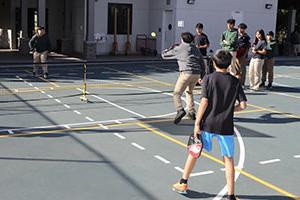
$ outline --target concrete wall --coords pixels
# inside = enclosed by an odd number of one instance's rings
[[[72,23],[72,36],[74,48],[74,52],[82,53],[83,51],[83,41],[85,40],[84,36],[85,32],[85,0],[73,0],[72,3],[72,15],[71,19]]]
[[[151,1],[151,5],[153,0],[117,0],[112,1],[108,0],[98,0],[95,4],[95,33],[105,34],[107,39],[105,43],[97,43],[97,54],[107,54],[111,51],[112,47],[113,39],[113,35],[107,35],[108,11],[108,3],[117,3],[132,4],[133,11],[132,12],[133,16],[132,17],[132,35],[130,36],[131,46],[132,51],[135,52],[136,38],[136,34],[149,34],[149,2]],[[123,53],[125,49],[126,35],[118,35],[117,37],[119,53]]]

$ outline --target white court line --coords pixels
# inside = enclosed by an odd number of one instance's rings
[[[47,96],[50,98],[53,98],[53,96],[48,94]]]
[[[39,90],[39,88],[37,87],[33,87],[37,90]]]
[[[244,166],[245,160],[245,146],[241,135],[239,131],[236,127],[234,127],[234,131],[236,135],[238,140],[240,153],[239,154],[239,160],[237,165],[236,168],[242,170]],[[213,200],[221,200],[223,197],[227,192],[227,186],[226,184],[223,188]],[[235,183],[240,175],[240,173],[239,171],[235,171]]]
[[[64,105],[65,107],[69,109],[71,107],[69,105],[65,104]]]
[[[146,149],[142,146],[138,144],[133,142],[132,144],[131,142],[131,145],[141,150],[145,150]]]
[[[123,140],[127,138],[126,137],[118,133],[115,133],[113,134]]]
[[[62,102],[58,99],[55,99],[56,102],[60,103]]]
[[[173,168],[182,173],[185,171],[183,169],[177,166]]]
[[[266,164],[268,164],[278,162],[281,160],[279,159],[272,159],[270,160],[262,161],[258,162],[263,165]]]
[[[67,125],[63,126],[67,129],[71,129],[71,127]]]
[[[50,90],[54,90],[54,88],[52,87],[50,87]]]
[[[296,158],[300,158],[300,155],[295,155],[292,157]]]
[[[20,91],[18,89],[14,89],[15,93],[16,92]]]
[[[76,110],[73,110],[73,112],[79,115],[83,114],[82,113]]]
[[[93,119],[87,116],[84,118],[92,122],[95,121]]]
[[[154,157],[166,164],[169,164],[171,162],[166,159],[158,155],[154,155]]]
[[[9,135],[10,134],[14,134],[14,132],[12,130],[8,130]]]
[[[29,86],[33,87],[31,86],[34,86],[32,84],[27,82]]]
[[[92,95],[93,97],[103,101],[113,106],[121,109],[128,112],[138,116],[142,118],[146,118],[145,116],[130,110],[120,106],[114,103],[100,97],[96,95]]]
[[[114,121],[118,124],[122,124],[122,122],[118,120],[116,120]]]
[[[90,125],[94,125],[98,123],[113,123],[116,121],[114,120],[104,120],[104,121],[86,122],[77,123],[63,124],[57,125],[41,126],[29,127],[25,128],[11,129],[13,131],[25,131],[38,129],[55,128],[64,127],[65,125],[72,126],[81,126]],[[133,118],[125,118],[123,119],[117,119],[120,121],[134,121],[138,119]],[[7,132],[7,129],[1,129],[0,132]],[[67,104],[66,106],[68,106]]]
[[[106,126],[102,124],[98,124],[100,127],[106,130],[110,129]]]
[[[215,172],[213,171],[205,171],[201,172],[195,173],[190,174],[190,177],[201,176],[211,174]]]
[[[45,94],[45,91],[41,91],[42,94]]]

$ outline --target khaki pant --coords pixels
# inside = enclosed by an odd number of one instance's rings
[[[262,82],[265,83],[266,81],[267,72],[268,74],[268,83],[271,84],[273,83],[274,66],[274,58],[269,58],[271,59],[265,59],[265,60],[262,71]]]
[[[174,91],[173,94],[173,98],[176,110],[179,111],[177,110],[183,109],[181,98],[182,95],[185,90],[186,98],[187,102],[188,112],[195,112],[193,94],[193,90],[195,86],[195,85],[199,78],[199,74],[189,74],[181,72],[175,85]]]
[[[237,52],[235,51],[230,51],[230,53],[232,56],[231,64],[228,68],[227,71],[234,76],[238,75],[237,74],[236,59]]]
[[[45,51],[41,53],[35,52],[33,54],[33,59],[34,63],[43,63],[47,62],[48,51]],[[48,65],[46,64],[42,64],[43,71],[44,75],[46,73],[48,73]],[[33,67],[33,72],[36,72],[37,68],[39,64],[34,64]]]
[[[264,59],[254,58],[252,58],[249,65],[249,75],[250,89],[257,90],[259,89],[259,84],[260,86],[261,80],[262,68],[264,63]]]
[[[238,79],[239,78],[241,85],[245,85],[246,74],[246,70],[247,60],[246,55],[245,55],[241,57],[236,59],[237,75]]]

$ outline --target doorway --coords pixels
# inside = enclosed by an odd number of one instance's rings
[[[173,11],[171,10],[165,10],[163,14],[163,38],[162,36],[163,42],[163,46],[162,44],[163,49],[166,49],[173,45],[174,41],[174,28],[173,15]]]

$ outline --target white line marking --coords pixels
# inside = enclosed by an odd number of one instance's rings
[[[16,89],[13,91],[17,92],[20,90]]]
[[[158,155],[155,155],[154,157],[166,164],[169,164],[171,162],[162,157]]]
[[[138,116],[142,118],[146,118],[145,116],[130,110],[120,106],[114,103],[100,97],[95,95],[92,95],[93,97],[103,101],[111,105],[121,109],[128,112]]]
[[[93,122],[94,120],[91,118],[86,116],[85,118],[88,120]]]
[[[173,168],[182,173],[185,171],[183,169],[177,166]]]
[[[65,107],[69,109],[71,107],[69,105],[65,104],[64,105]]]
[[[114,121],[118,124],[122,124],[122,122],[118,120]]]
[[[43,91],[40,92],[43,94],[45,94],[45,92]]]
[[[50,98],[52,98],[54,97],[48,94],[47,96]]]
[[[29,86],[34,86],[30,83],[28,83]]]
[[[102,124],[98,124],[100,127],[106,130],[110,129],[106,126]]]
[[[33,87],[37,90],[39,90],[39,88],[37,87]]]
[[[77,127],[88,125],[93,125],[100,123],[113,123],[115,122],[115,118],[114,120],[106,120],[102,121],[86,122],[77,123],[65,124],[56,125],[46,126],[39,126],[23,128],[11,129],[13,131],[25,131],[38,129],[38,130],[42,129],[51,128],[55,128],[64,127],[66,125]],[[117,119],[119,120],[126,121],[126,122],[138,120],[134,118],[125,118],[123,119]],[[1,129],[0,132],[7,132],[7,129]],[[66,106],[68,106],[67,104]]]
[[[67,125],[63,126],[67,129],[71,129],[71,127]]]
[[[295,155],[292,157],[296,158],[300,158],[300,155]]]
[[[123,140],[127,138],[126,137],[118,133],[115,133],[113,134]]]
[[[145,150],[145,148],[136,143],[132,143],[130,144],[137,148],[141,150]]]
[[[14,134],[14,132],[12,130],[8,130],[9,135],[10,134]]]
[[[56,102],[60,103],[62,102],[58,99],[55,99]]]
[[[245,158],[245,146],[241,135],[239,131],[236,127],[234,127],[234,131],[236,135],[238,140],[240,153],[239,156],[239,161],[237,166],[235,167],[238,169],[242,170],[244,166]],[[226,184],[223,188],[213,200],[221,200],[223,197],[227,192],[227,186]],[[235,183],[240,175],[240,173],[239,171],[235,171]]]
[[[263,161],[258,162],[263,165],[266,164],[275,163],[273,162],[278,162],[281,160],[279,159],[273,159],[269,160]]]
[[[76,110],[73,110],[73,112],[79,115],[83,114],[82,113]]]
[[[54,88],[52,87],[50,87],[50,90],[54,90]]]
[[[211,174],[215,172],[213,171],[206,171],[202,172],[194,173],[190,174],[190,177],[201,176]]]

